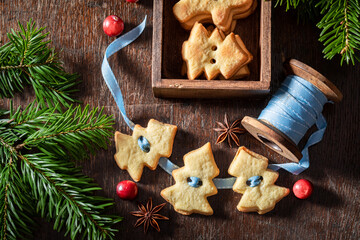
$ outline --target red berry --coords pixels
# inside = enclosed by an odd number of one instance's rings
[[[104,20],[103,25],[103,29],[105,33],[106,34],[111,37],[117,36],[121,34],[124,29],[124,23],[120,17],[114,15],[110,15]]]
[[[125,0],[128,2],[135,3],[139,1],[140,0]]]
[[[293,187],[293,191],[295,196],[300,199],[304,199],[308,198],[312,194],[313,188],[313,187],[312,183],[305,179],[300,179],[295,183]]]
[[[122,199],[131,200],[135,198],[137,196],[138,192],[138,188],[135,182],[128,180],[123,181],[119,182],[116,188],[116,192],[118,196]]]

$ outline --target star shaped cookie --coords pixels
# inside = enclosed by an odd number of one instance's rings
[[[182,50],[182,55],[183,59],[186,63],[187,74],[189,79],[193,80],[199,76],[200,74],[204,72],[207,79],[210,80],[216,78],[220,73],[227,79],[228,79],[238,72],[240,69],[252,60],[252,56],[239,36],[232,33],[225,37],[217,28],[210,34],[202,24],[196,23],[191,31],[189,39],[183,43]]]
[[[172,174],[176,182],[173,186],[167,188],[161,191],[161,196],[167,201],[174,206],[174,210],[184,215],[189,215],[193,213],[197,213],[205,215],[212,215],[213,211],[207,199],[207,197],[217,194],[217,189],[212,180],[214,178],[219,175],[219,170],[215,162],[212,152],[210,142],[200,148],[190,152],[184,156],[184,167],[174,170]]]
[[[251,14],[255,9],[257,5],[257,1],[253,0],[181,0],[173,6],[173,12],[175,16],[185,29],[190,30],[195,22],[208,23],[213,22],[221,31],[228,32],[231,27],[233,20],[236,19],[244,18]]]
[[[126,169],[134,181],[140,181],[144,166],[146,166],[152,170],[155,170],[158,164],[160,157],[170,157],[177,128],[176,126],[162,123],[151,118],[146,129],[138,125],[135,126],[132,136],[121,133],[117,131],[115,134],[115,139],[116,151],[115,158],[116,162],[121,169]]]
[[[233,176],[237,177],[235,184],[233,186],[233,191],[243,194],[243,195],[237,207],[238,211],[249,212],[257,211],[260,215],[266,213],[272,210],[277,202],[278,202],[290,192],[288,188],[278,186],[274,185],[278,177],[278,173],[266,168],[268,165],[268,159],[247,149],[244,147],[240,147],[237,152],[235,157],[228,170],[228,173]]]

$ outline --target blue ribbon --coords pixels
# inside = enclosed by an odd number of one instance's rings
[[[107,59],[115,53],[128,45],[137,39],[141,35],[145,28],[147,16],[146,15],[142,23],[133,29],[122,36],[113,41],[107,48],[105,54],[101,68],[102,74],[105,81],[116,103],[119,108],[123,118],[128,126],[133,130],[136,125],[127,117],[121,90],[113,73]]]
[[[325,119],[322,114],[323,107],[327,100],[326,96],[317,88],[309,82],[299,76],[290,75],[285,80],[280,88],[273,96],[266,107],[261,113],[258,119],[266,120],[292,140],[297,145],[310,127],[316,124],[318,130],[310,136],[302,152],[303,158],[297,163],[271,164],[270,163],[269,168],[275,170],[282,168],[291,173],[297,175],[299,174],[308,168],[310,163],[308,149],[311,146],[321,141],[323,137],[327,124]]]
[[[179,166],[178,166],[170,161],[170,160],[164,157],[161,157],[159,161],[159,166],[165,170],[168,174],[172,175],[172,171],[179,168]]]
[[[237,178],[233,177],[228,177],[230,178],[217,178],[213,179],[213,181],[217,189],[231,189],[233,186]]]
[[[217,189],[231,189],[236,180],[236,178],[234,177],[231,177],[227,178],[217,178],[213,179],[213,183],[214,183]],[[164,169],[167,173],[171,175],[173,170],[178,169],[179,167],[168,159],[164,157],[161,157],[159,161],[159,166]]]

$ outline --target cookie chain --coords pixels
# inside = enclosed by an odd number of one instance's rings
[[[107,59],[115,53],[131,43],[137,39],[141,35],[144,30],[146,25],[146,20],[147,18],[146,15],[142,23],[130,31],[115,40],[107,47],[101,68],[102,74],[105,81],[120,111],[123,118],[128,126],[134,131],[135,124],[128,118],[126,113],[125,106],[122,93],[118,83],[112,71]],[[215,184],[218,189],[231,189],[237,178],[231,177],[229,178],[217,178],[213,179]],[[164,157],[160,157],[159,164],[165,171],[171,175],[172,171],[179,168],[178,166],[174,164],[168,159]],[[141,136],[138,140],[138,144],[141,150],[145,152],[150,152],[150,143],[145,137]],[[195,176],[192,176],[192,178],[188,185],[192,186],[196,186],[201,179],[199,179]]]

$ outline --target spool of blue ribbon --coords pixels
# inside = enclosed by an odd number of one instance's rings
[[[297,145],[309,129],[311,127],[316,124],[318,130],[311,135],[302,151],[303,158],[297,163],[272,164],[268,167],[275,170],[282,168],[291,173],[297,175],[307,169],[310,164],[308,149],[311,146],[321,141],[325,132],[327,125],[326,121],[322,114],[324,104],[328,102],[326,96],[316,87],[301,77],[289,74],[277,92],[275,93],[265,109],[263,110],[258,118],[260,120],[264,120],[268,122],[287,136]]]
[[[288,62],[289,70],[297,75],[288,75],[285,80],[277,91],[272,97],[268,104],[262,111],[257,120],[246,116],[242,121],[242,125],[256,138],[275,151],[295,162],[286,163],[270,164],[269,168],[275,170],[282,168],[291,173],[297,175],[310,167],[309,147],[321,141],[325,132],[327,126],[327,122],[322,114],[323,106],[327,103],[329,99],[339,102],[342,98],[342,94],[332,83],[319,73],[310,67],[296,60],[293,59]],[[310,135],[301,153],[297,147],[300,141],[314,124],[318,129]]]

